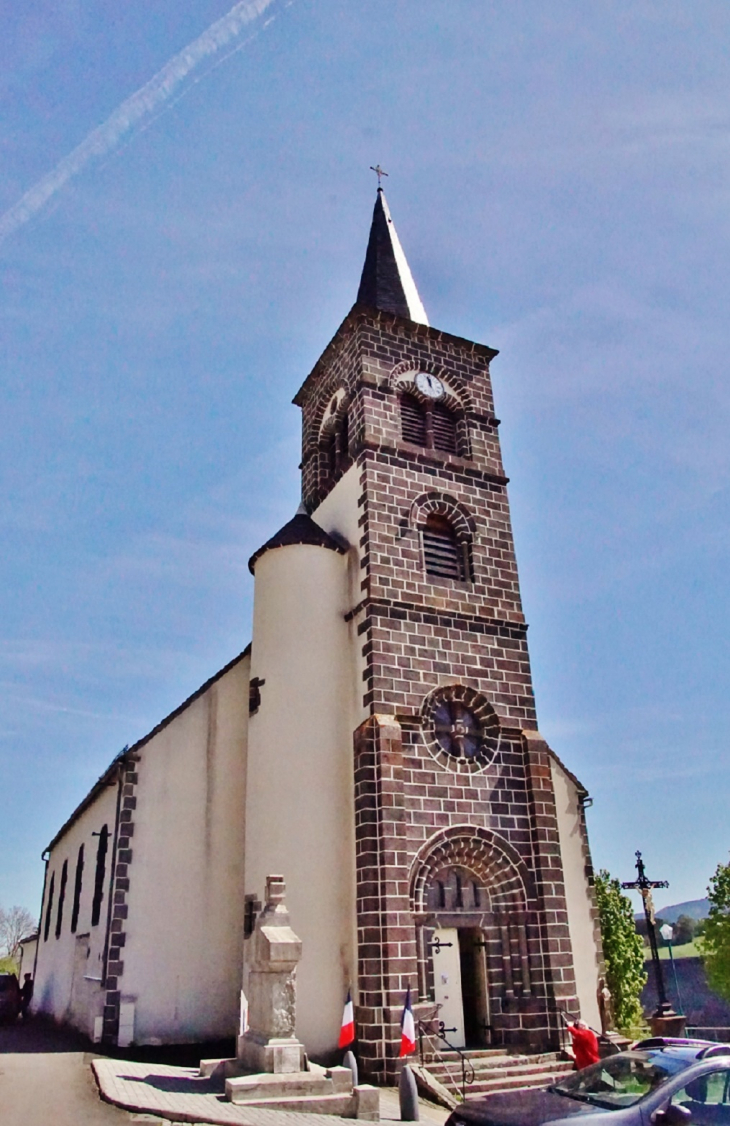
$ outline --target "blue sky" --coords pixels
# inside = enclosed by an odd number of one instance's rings
[[[501,349],[492,367],[531,648],[541,730],[595,797],[588,819],[595,863],[628,880],[639,847],[653,876],[671,880],[665,903],[701,896],[717,863],[728,859],[728,660],[729,290],[730,10],[726,3],[429,0],[425,3],[276,0],[234,42],[191,74],[157,115],[138,121],[114,150],[89,165],[1,243],[0,372],[2,387],[0,610],[1,904],[39,905],[44,845],[119,749],[137,739],[249,642],[252,586],[246,559],[293,512],[298,501],[299,418],[289,400],[355,299],[376,185],[369,165],[382,163],[391,211],[432,324]],[[7,211],[172,58],[231,8],[225,0],[28,1],[4,5],[0,75],[1,213]]]

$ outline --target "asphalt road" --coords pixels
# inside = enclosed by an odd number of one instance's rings
[[[26,1024],[0,1025],[0,1123],[4,1126],[131,1126],[134,1116],[101,1101],[89,1064],[94,1055],[85,1051],[83,1043],[67,1033],[62,1033],[32,1020]]]

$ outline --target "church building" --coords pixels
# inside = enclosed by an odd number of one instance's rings
[[[254,603],[252,643],[139,742],[120,753],[49,844],[35,972],[35,1008],[111,1046],[194,1043],[236,1035],[247,981],[247,948],[269,875],[283,875],[292,925],[304,945],[297,973],[297,1034],[314,1061],[334,1059],[345,996],[352,989],[361,1071],[371,1082],[392,1078],[400,1040],[399,1018],[409,986],[417,1015],[436,1006],[453,1044],[542,1050],[557,1046],[562,1011],[598,1025],[597,987],[602,958],[585,821],[587,792],[539,734],[490,370],[497,351],[430,326],[394,227],[382,189],[378,190],[357,300],[293,399],[302,412],[302,503],[294,517],[251,556]]]

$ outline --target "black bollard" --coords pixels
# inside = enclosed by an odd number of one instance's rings
[[[353,1087],[359,1084],[358,1071],[358,1066],[357,1061],[352,1051],[348,1050],[345,1054],[342,1061],[342,1066],[348,1068],[352,1074]]]
[[[404,1064],[401,1070],[399,1081],[399,1096],[401,1121],[416,1122],[420,1120],[420,1112],[417,1088],[415,1078],[410,1066]]]

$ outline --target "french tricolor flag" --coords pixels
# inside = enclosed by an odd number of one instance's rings
[[[415,1023],[411,1003],[410,985],[409,985],[401,1020],[401,1043],[399,1057],[404,1057],[416,1051],[416,1042]]]
[[[342,1049],[347,1047],[355,1041],[355,1032],[354,1011],[351,996],[351,992],[349,989],[344,1009],[338,1044],[338,1048]]]

